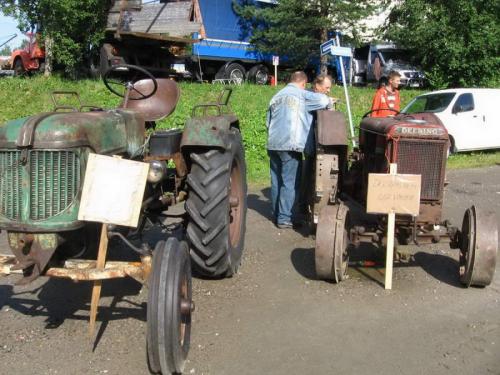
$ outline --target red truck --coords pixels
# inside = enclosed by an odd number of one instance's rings
[[[44,71],[45,61],[45,49],[39,45],[38,41],[40,34],[32,33],[27,33],[29,40],[27,44],[24,48],[14,50],[11,55],[10,60],[10,69],[14,70],[14,75],[21,75],[27,72],[40,71]]]

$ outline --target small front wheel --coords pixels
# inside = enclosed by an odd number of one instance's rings
[[[165,374],[182,373],[189,350],[191,326],[191,314],[193,310],[190,262],[187,243],[183,241],[179,242],[176,238],[171,237],[165,242],[161,241],[156,246],[153,257],[153,267],[149,282],[149,292],[147,310],[147,347],[148,361],[151,372]]]

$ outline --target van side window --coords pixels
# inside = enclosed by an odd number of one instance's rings
[[[460,95],[454,105],[452,112],[454,113],[465,112],[474,110],[474,102],[473,97],[471,93],[466,93]]]

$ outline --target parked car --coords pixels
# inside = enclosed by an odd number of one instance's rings
[[[436,114],[448,131],[450,140],[450,152],[468,151],[484,149],[500,148],[500,89],[485,89],[464,88],[460,89],[451,89],[436,91],[418,96],[411,101],[401,112],[408,114],[420,112],[430,112]]]

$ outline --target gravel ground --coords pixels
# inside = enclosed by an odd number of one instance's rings
[[[458,281],[458,254],[444,245],[424,246],[412,249],[415,260],[409,264],[395,264],[392,292],[383,289],[383,270],[378,268],[350,268],[348,280],[338,285],[316,280],[314,270],[314,238],[298,232],[276,229],[269,221],[268,189],[251,189],[248,199],[249,205],[245,254],[240,273],[231,279],[216,281],[193,279],[193,295],[197,308],[194,316],[190,354],[185,373],[190,374],[449,374],[500,374],[500,261],[494,282],[487,288],[462,288]],[[87,283],[75,283],[65,280],[41,278],[27,287],[14,286],[16,275],[0,279],[0,374],[148,374],[145,346],[147,289],[132,280],[105,281],[99,310],[97,340],[89,338],[87,332],[91,286]],[[500,166],[449,172],[445,216],[460,225],[465,208],[474,203],[480,207],[494,210],[500,219]],[[0,244],[0,253],[8,253],[3,232]]]

